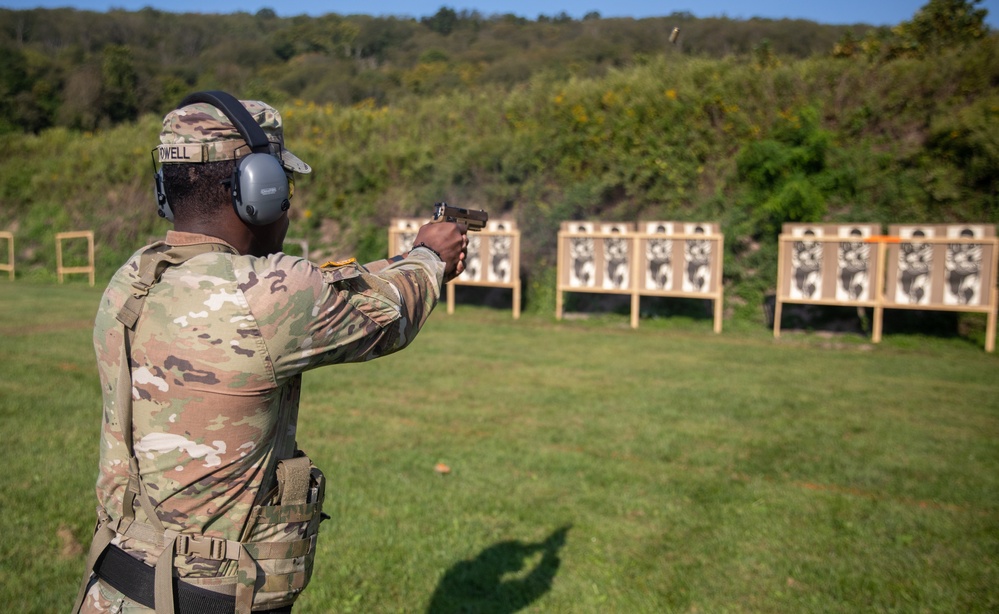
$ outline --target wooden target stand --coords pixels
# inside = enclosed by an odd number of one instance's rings
[[[447,314],[454,314],[456,286],[471,286],[507,289],[512,290],[512,319],[519,319],[521,306],[520,251],[520,234],[512,221],[489,221],[485,229],[469,233],[470,246],[466,258],[466,272],[446,284],[447,306]],[[477,242],[477,248],[473,249],[471,245],[472,240]],[[474,270],[468,268],[471,260]],[[497,262],[503,263],[496,267]]]
[[[0,263],[0,272],[4,271],[8,272],[10,281],[15,279],[15,261],[14,238],[13,233],[6,231],[0,231],[0,240],[6,240],[7,244],[7,259],[6,263]]]
[[[94,247],[94,237],[92,231],[83,231],[63,232],[55,234],[56,245],[57,269],[58,283],[63,283],[65,274],[83,274],[85,273],[89,275],[89,284],[92,288],[95,284]],[[63,265],[63,240],[87,239],[87,265],[68,267]]]
[[[829,298],[810,298],[792,297],[789,292],[790,260],[788,253],[793,243],[802,241],[802,237],[781,234],[779,238],[778,285],[774,314],[774,338],[780,338],[782,307],[784,303],[871,307],[873,311],[871,342],[880,343],[882,339],[884,309],[900,309],[973,313],[985,313],[987,319],[984,351],[994,353],[997,328],[997,306],[999,302],[999,291],[997,287],[997,269],[999,265],[999,238],[989,236],[969,238],[937,237],[904,238],[896,235],[876,235],[865,238],[862,242],[876,249],[870,270],[872,296],[864,300],[846,301]],[[939,256],[948,245],[964,245],[983,246],[981,285],[981,300],[979,304],[946,304],[940,298],[942,290],[925,302],[915,303],[902,300],[892,285],[897,284],[900,272],[891,259],[897,262],[901,244],[925,244],[932,247]],[[936,288],[944,285],[944,258],[934,257],[931,274]],[[848,242],[842,236],[808,237],[808,241],[823,244]]]
[[[521,235],[514,222],[509,220],[490,220],[484,229],[467,233],[470,241],[466,259],[466,270],[462,275],[446,284],[447,314],[454,314],[456,298],[456,286],[471,286],[507,289],[512,290],[512,319],[519,319],[521,311],[520,240]],[[423,218],[393,218],[389,229],[388,240],[389,255],[400,254],[410,249],[420,226],[431,221]]]
[[[626,295],[631,297],[630,327],[638,329],[640,318],[640,300],[642,296],[705,299],[713,302],[713,332],[721,333],[723,320],[724,288],[722,282],[724,235],[712,232],[638,232],[632,224],[609,224],[597,222],[567,223],[558,234],[557,261],[556,320],[564,319],[564,293],[571,292]],[[605,283],[610,257],[606,250],[607,240],[625,242],[627,246],[627,258],[628,280],[617,287],[608,287]],[[654,263],[648,258],[650,242],[669,242],[669,264],[662,269],[672,281],[668,284],[650,283],[646,273]],[[582,284],[578,275],[572,275],[580,265],[571,243],[575,240],[592,240],[592,266]],[[687,282],[697,278],[684,253],[691,243],[708,246],[707,256],[700,265],[701,275],[706,274],[707,282],[702,285]],[[613,231],[573,230],[588,225],[595,229],[601,226],[615,226]],[[666,222],[668,228],[679,227],[680,223]],[[707,228],[713,228],[712,224],[702,224]]]

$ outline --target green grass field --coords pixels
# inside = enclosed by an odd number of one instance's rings
[[[295,612],[313,612],[996,612],[999,597],[999,359],[968,339],[890,335],[876,347],[861,337],[790,333],[775,341],[768,330],[743,326],[715,336],[709,320],[644,320],[638,331],[628,328],[626,315],[562,322],[532,314],[514,322],[507,311],[460,305],[455,315],[436,313],[410,350],[373,363],[329,368],[305,376],[299,443],[325,470],[332,483],[314,579]],[[67,612],[76,591],[93,520],[100,400],[90,329],[100,292],[78,283],[62,286],[0,281],[0,423],[4,474],[0,481],[0,595],[5,611]],[[436,462],[452,467],[449,476],[434,472]]]

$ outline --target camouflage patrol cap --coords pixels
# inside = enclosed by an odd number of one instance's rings
[[[164,117],[158,150],[160,164],[198,163],[237,159],[251,153],[244,139],[232,122],[221,110],[207,103],[195,103],[172,111]],[[281,115],[276,109],[260,101],[240,101],[262,129],[269,140],[271,153],[279,157],[285,169],[299,173],[310,173],[312,168],[284,147]]]

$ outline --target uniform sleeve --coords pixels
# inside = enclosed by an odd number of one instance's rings
[[[376,261],[370,262],[365,264],[364,267],[368,272],[373,273],[377,273],[382,271],[396,260],[392,259],[384,259]],[[396,258],[403,258],[400,256]]]
[[[365,361],[398,351],[411,343],[437,303],[441,292],[444,264],[428,250],[415,250],[405,259],[372,272],[357,264],[328,268],[320,268],[305,260],[281,254],[248,260],[247,269],[239,273],[240,285],[273,365],[275,379],[278,384],[303,371],[329,364]]]

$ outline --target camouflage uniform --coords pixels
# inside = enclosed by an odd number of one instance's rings
[[[325,365],[368,360],[398,351],[412,342],[439,298],[445,265],[429,249],[415,249],[404,259],[369,269],[353,263],[320,268],[303,259],[279,253],[262,258],[238,254],[219,239],[209,236],[169,231],[167,245],[223,244],[223,251],[205,252],[164,271],[159,282],[150,287],[131,342],[131,382],[119,382],[124,328],[116,318],[138,278],[141,250],[117,271],[103,295],[93,334],[105,406],[97,487],[98,513],[120,518],[129,471],[129,456],[114,410],[117,386],[131,386],[133,447],[140,464],[140,475],[160,521],[169,530],[236,541],[260,537],[250,509],[275,499],[277,462],[295,455],[301,373]],[[89,587],[82,612],[149,611],[101,581]],[[222,577],[236,575],[237,563],[180,555],[175,560],[176,574],[183,578]],[[112,543],[153,567],[161,551],[117,534]]]

